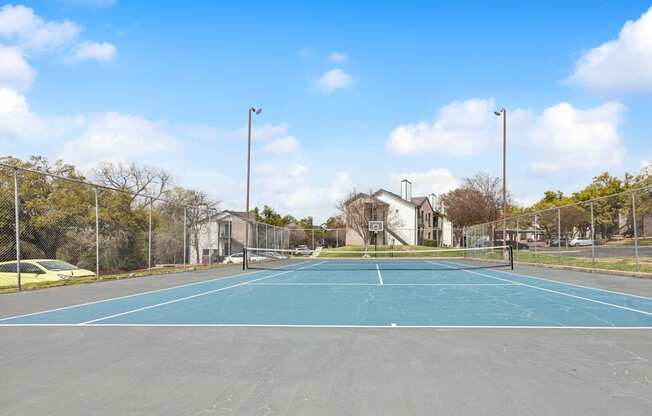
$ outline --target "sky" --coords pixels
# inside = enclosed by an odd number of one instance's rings
[[[176,184],[204,191],[226,209],[244,210],[247,110],[262,107],[262,113],[254,118],[252,165],[252,201],[298,217],[312,215],[318,224],[334,213],[336,202],[351,192],[383,188],[399,193],[401,178],[413,181],[413,195],[446,192],[477,171],[501,176],[501,122],[493,110],[507,108],[507,187],[516,202],[525,206],[541,198],[545,190],[577,191],[604,170],[621,177],[627,172],[637,173],[652,160],[652,1],[563,1],[314,2],[161,2],[105,0],[45,0],[0,5],[0,154],[24,158],[37,154],[72,163],[91,178],[93,168],[104,162],[145,164],[170,171]]]

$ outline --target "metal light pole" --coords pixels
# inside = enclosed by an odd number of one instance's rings
[[[502,209],[503,231],[503,240],[505,244],[507,243],[506,228],[507,205],[506,194],[506,152],[507,130],[507,111],[504,107],[498,111],[494,111],[494,114],[499,117],[502,116],[503,126],[503,135],[502,158]]]
[[[246,207],[245,214],[246,218],[245,231],[245,238],[243,250],[243,270],[246,270],[248,266],[248,256],[246,248],[249,242],[249,232],[250,220],[249,216],[250,204],[250,175],[251,153],[252,114],[260,115],[262,108],[257,108],[251,107],[248,111],[248,134],[247,157],[247,161],[246,170],[247,174],[246,183]]]

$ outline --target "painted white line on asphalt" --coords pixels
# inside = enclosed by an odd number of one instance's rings
[[[213,282],[226,279],[254,274],[263,272],[265,270],[260,270],[252,272],[225,276],[212,279],[195,282],[164,288],[141,292],[94,301],[45,310],[29,313],[0,318],[0,322],[8,320],[31,316],[41,314],[85,306],[116,300],[129,298],[137,296],[170,290]]]
[[[582,288],[595,290],[610,293],[639,298],[652,301],[652,297],[648,297],[639,295],[616,291],[594,287],[581,285],[567,282],[548,279],[540,277],[522,274],[511,272],[507,272],[503,270],[492,270],[494,271],[502,273],[521,277],[530,278],[543,281]]]
[[[295,270],[291,270],[278,273],[260,278],[239,283],[221,288],[215,289],[208,291],[167,301],[131,310],[115,314],[86,321],[78,324],[79,325],[85,325],[133,313],[150,309],[183,301],[195,298],[241,286],[249,284],[254,282],[268,279],[289,273],[318,265],[322,263],[317,263],[302,267]]]
[[[387,325],[332,325],[326,324],[322,325],[314,324],[122,324],[101,323],[97,324],[89,324],[81,327],[90,328],[140,327],[151,328],[212,328],[216,327],[235,328],[315,328],[334,328],[385,329],[389,328],[394,329],[513,329],[520,330],[524,329],[545,330],[652,330],[652,326],[552,326],[548,325],[542,326],[537,326],[533,325],[527,326],[517,325],[513,326],[505,325],[488,325],[484,326],[478,325],[399,325],[395,326]],[[30,328],[49,327],[70,327],[81,328],[79,324],[0,324],[0,327],[10,328],[11,327]]]
[[[307,282],[303,283],[299,282],[284,282],[272,283],[265,282],[261,283],[252,283],[251,286],[380,286],[380,283],[358,283],[340,282],[342,283],[335,282],[331,283],[325,282]],[[509,283],[383,283],[384,286],[490,286],[516,286],[519,284]]]
[[[652,316],[652,312],[648,312],[637,309],[615,304],[584,297],[563,292],[536,286],[520,282],[488,275],[486,274],[471,270],[466,269],[462,269],[462,271],[486,277],[488,277],[513,283],[518,285],[565,296],[613,307],[638,313],[643,314],[648,316]],[[457,269],[456,267],[443,263],[432,263],[447,266],[453,269]],[[457,263],[451,263],[457,265]]]
[[[380,285],[384,285],[384,284],[379,266],[380,265],[376,264],[376,268],[380,284]]]

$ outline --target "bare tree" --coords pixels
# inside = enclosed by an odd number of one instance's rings
[[[169,210],[177,211],[177,215],[183,216],[184,206],[186,213],[187,231],[190,237],[190,243],[196,255],[196,259],[200,260],[200,235],[205,232],[210,223],[209,219],[213,217],[218,211],[219,202],[210,200],[208,196],[203,192],[177,187],[165,193],[166,198],[172,201],[165,205],[169,205]]]
[[[132,195],[132,203],[137,197],[146,195],[154,198],[158,198],[166,192],[171,184],[172,179],[170,174],[163,170],[147,166],[138,166],[133,163],[126,165],[121,163],[115,164],[108,162],[104,162],[94,172],[97,179],[103,185],[130,191]]]
[[[352,191],[346,198],[337,203],[337,207],[346,226],[359,235],[363,242],[365,248],[370,244],[372,233],[369,229],[369,221],[373,220],[386,221],[388,217],[387,209],[388,205],[373,196],[371,192],[368,194]]]
[[[441,196],[440,199],[446,215],[451,222],[457,227],[493,221],[498,219],[500,215],[502,207],[501,182],[499,178],[492,177],[483,173],[478,173],[470,178],[465,178],[461,186]]]

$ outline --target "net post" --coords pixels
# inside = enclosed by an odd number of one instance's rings
[[[243,247],[243,255],[242,270],[246,270],[248,269],[247,254],[247,248],[245,247]]]
[[[511,271],[512,270],[514,270],[514,263],[513,248],[510,246],[508,246],[509,263]]]

